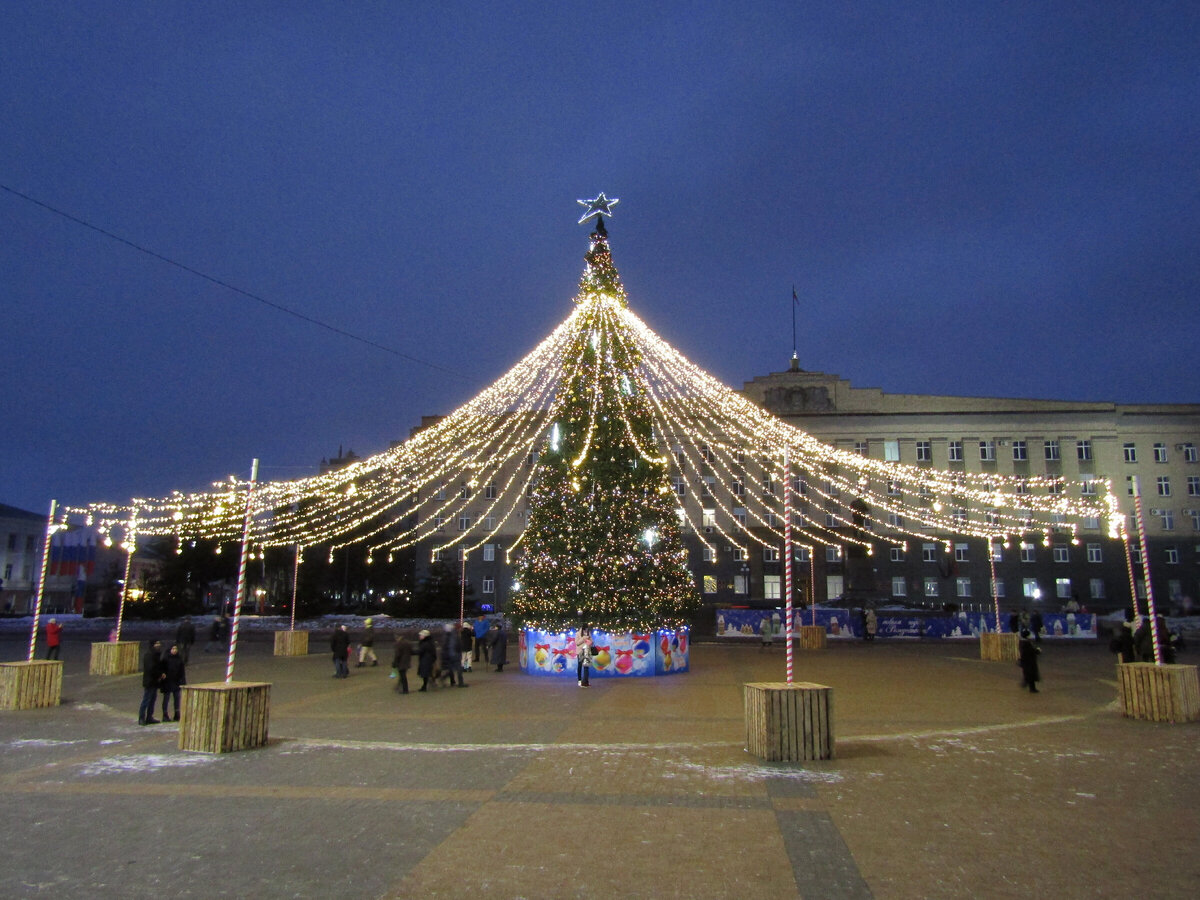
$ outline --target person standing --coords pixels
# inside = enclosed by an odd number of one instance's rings
[[[876,612],[872,609],[867,609],[865,616],[865,639],[872,642],[876,636],[878,628],[878,620]]]
[[[56,618],[51,618],[48,623],[45,629],[46,641],[46,654],[45,659],[49,660],[54,659],[59,659],[62,628],[57,622]]]
[[[334,678],[348,678],[348,661],[350,640],[346,625],[342,624],[335,629],[331,638],[331,645],[332,657],[335,668]]]
[[[195,643],[196,635],[195,625],[190,616],[185,616],[176,629],[175,642],[179,649],[179,654],[186,666],[190,658],[190,648]]]
[[[460,640],[462,648],[461,658],[463,671],[471,671],[472,656],[474,641],[474,633],[472,625],[464,621],[460,623],[459,632]]]
[[[507,635],[502,623],[496,621],[489,631],[489,648],[490,664],[496,664],[496,672],[502,672],[504,666],[507,662]]]
[[[162,647],[161,641],[154,640],[143,656],[142,669],[143,696],[139,712],[139,725],[146,725],[158,724],[158,720],[153,718],[156,701],[162,679],[161,657]]]
[[[447,675],[449,684],[464,687],[462,659],[463,654],[459,628],[453,623],[445,623],[444,628],[441,657],[443,672]]]
[[[180,711],[181,686],[186,684],[185,663],[178,644],[172,644],[167,654],[161,661],[162,679],[159,686],[163,696],[162,703],[162,722],[168,721],[168,700],[174,698],[174,714],[170,721],[180,721]]]
[[[1023,686],[1027,686],[1031,693],[1038,693],[1037,683],[1040,679],[1038,660],[1040,649],[1035,643],[1029,630],[1021,629],[1018,647],[1019,651],[1019,664],[1023,673]]]
[[[426,691],[436,668],[437,660],[437,647],[428,630],[422,629],[418,635],[418,676],[422,678],[422,686],[418,689],[421,693]]]
[[[369,657],[371,661],[372,666],[378,666],[378,660],[373,648],[375,634],[373,622],[373,618],[367,618],[364,623],[364,633],[360,645],[357,664],[357,667],[363,667]]]
[[[580,687],[590,687],[589,680],[592,650],[591,632],[581,631],[576,643],[577,667],[577,679]]]
[[[391,667],[397,672],[398,681],[394,690],[399,693],[405,694],[409,693],[407,673],[411,665],[412,649],[410,642],[403,634],[397,634],[395,640],[395,649]]]
[[[1041,636],[1044,629],[1044,622],[1042,614],[1040,610],[1035,609],[1030,617],[1030,628],[1035,643],[1041,644]]]
[[[474,661],[480,661],[481,655],[485,666],[488,664],[489,656],[488,637],[489,625],[487,620],[482,614],[476,617],[473,627],[474,639]]]
[[[760,637],[761,641],[760,648],[769,650],[772,643],[772,636],[771,621],[768,616],[764,616],[760,623]]]

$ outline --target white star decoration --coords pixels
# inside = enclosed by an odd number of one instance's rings
[[[596,198],[588,200],[577,200],[578,203],[586,208],[586,212],[578,222],[581,224],[594,216],[612,216],[612,207],[619,202],[619,198],[608,199],[602,191]]]

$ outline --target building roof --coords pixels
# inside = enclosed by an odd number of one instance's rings
[[[45,521],[45,515],[29,511],[0,503],[0,518],[7,519],[23,519],[38,521]]]

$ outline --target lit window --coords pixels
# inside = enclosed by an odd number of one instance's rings
[[[484,594],[495,594],[495,583],[494,578],[485,576],[482,580],[481,592]]]
[[[898,462],[900,458],[899,440],[886,440],[884,443],[884,457],[885,461]]]
[[[488,543],[483,545],[483,561],[494,561],[495,557],[495,544]]]
[[[708,594],[715,594],[717,591],[717,578],[713,575],[703,575],[703,593]]]
[[[764,575],[763,580],[764,599],[771,600],[776,600],[780,599],[782,595],[781,588],[781,576],[777,575]]]
[[[1083,520],[1083,528],[1091,530],[1099,530],[1100,526],[1100,518],[1096,516],[1085,516]]]
[[[493,514],[485,517],[485,529],[489,531],[493,531],[496,526],[496,518]]]
[[[928,577],[924,579],[924,592],[926,597],[938,597],[939,589],[938,579]]]
[[[715,526],[715,509],[706,508],[702,510],[702,524],[706,532],[711,533]]]
[[[1089,580],[1089,591],[1092,599],[1104,599],[1106,595],[1105,592],[1105,584],[1103,579],[1097,578],[1093,578]]]
[[[1026,578],[1022,580],[1022,592],[1024,597],[1028,599],[1040,599],[1040,590],[1036,578]]]
[[[747,595],[749,592],[749,581],[748,576],[739,574],[734,576],[733,583],[734,592],[739,595]],[[714,580],[714,587],[712,592],[715,592],[715,577]]]
[[[1070,578],[1058,578],[1055,580],[1056,590],[1056,597],[1060,599],[1069,599],[1072,595]]]

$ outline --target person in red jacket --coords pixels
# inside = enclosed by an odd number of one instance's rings
[[[60,646],[61,640],[62,626],[58,624],[56,619],[51,618],[48,623],[45,630],[46,638],[46,660],[59,659]]]

